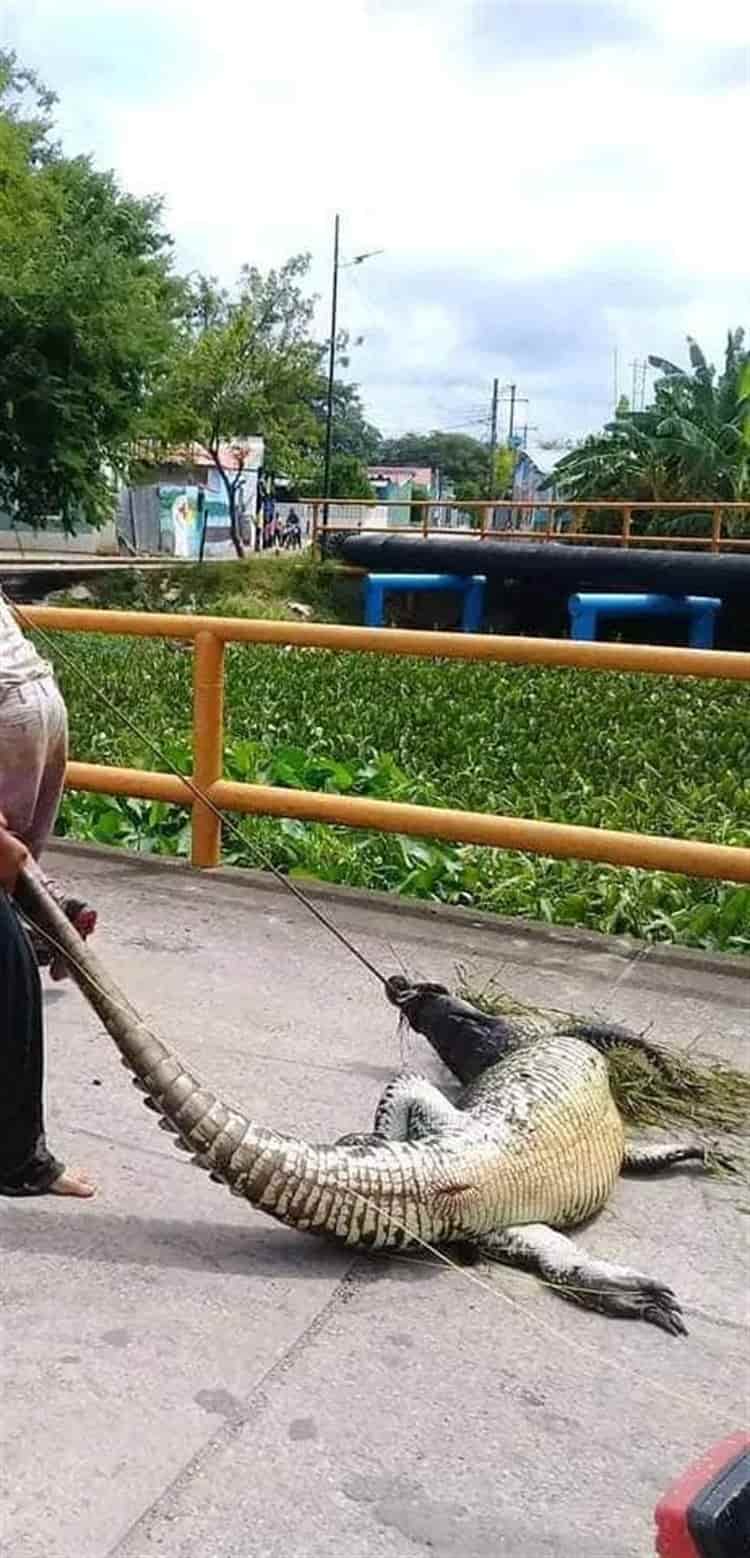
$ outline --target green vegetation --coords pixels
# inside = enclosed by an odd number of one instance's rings
[[[746,690],[739,685],[413,660],[239,646],[228,651],[226,772],[236,779],[333,791],[742,844],[750,843],[750,749]],[[750,949],[750,890],[727,884],[297,823],[254,818],[240,823],[246,844],[226,830],[226,860],[256,865],[258,847],[284,871],[555,922],[710,948]],[[189,770],[191,653],[168,644],[64,636],[58,668],[71,713],[72,749],[77,759],[163,768],[142,740],[92,697],[89,678],[185,771]],[[63,827],[78,836],[168,853],[188,850],[185,814],[158,804],[71,794],[64,802]],[[295,598],[313,605],[316,616],[336,616],[334,574],[294,562]],[[267,612],[281,614],[274,571],[288,559],[268,559],[263,577]],[[201,598],[200,609],[217,609],[217,602]]]
[[[695,341],[689,338],[690,372],[653,355],[648,361],[662,374],[655,384],[653,403],[642,411],[632,411],[622,401],[614,421],[600,434],[589,437],[560,461],[554,473],[555,486],[572,499],[600,499],[654,501],[747,500],[750,496],[750,354],[744,345],[744,333],[740,328],[728,335],[723,372],[718,376]],[[686,530],[686,516],[665,516],[637,523],[645,534],[650,525],[660,533]],[[710,533],[710,515],[691,517],[697,523],[696,534]],[[608,521],[593,520],[589,528],[604,528]],[[737,533],[737,521],[729,521],[728,534]]]
[[[146,402],[163,374],[182,288],[171,271],[171,242],[161,228],[160,203],[123,194],[111,174],[97,172],[86,157],[66,158],[51,138],[52,95],[44,91],[32,73],[19,69],[13,56],[0,52],[0,505],[21,521],[36,523],[57,512],[69,529],[82,520],[98,524],[112,513],[110,471],[122,466],[131,439],[137,435]]]
[[[348,453],[334,452],[331,463],[329,497],[334,500],[347,500],[362,499],[375,502],[375,492],[369,480],[366,467],[358,456]],[[324,461],[320,459],[315,463],[310,478],[300,488],[303,497],[319,498],[324,490]]]
[[[130,569],[88,579],[87,588],[93,606],[111,609],[151,611],[181,611],[214,615],[289,620],[300,616],[321,622],[356,621],[361,609],[361,587],[358,577],[329,562],[318,563],[309,555],[264,553],[238,561],[185,564],[153,572]],[[62,594],[54,596],[57,603],[76,604],[75,599]]]

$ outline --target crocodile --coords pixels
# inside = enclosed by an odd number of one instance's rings
[[[546,1034],[507,1046],[507,1052],[470,1079],[454,1102],[423,1076],[400,1074],[388,1084],[376,1109],[373,1132],[320,1145],[259,1124],[237,1107],[221,1100],[144,1022],[32,872],[23,870],[16,893],[26,917],[53,939],[160,1123],[211,1177],[285,1225],[367,1250],[398,1250],[410,1245],[469,1247],[478,1258],[503,1261],[537,1272],[564,1297],[611,1315],[641,1318],[676,1336],[686,1332],[678,1300],[662,1282],[580,1252],[563,1231],[584,1222],[604,1206],[623,1167],[635,1165],[610,1088],[606,1057],[578,1036],[564,1033]],[[415,1021],[425,1023],[424,993],[395,978],[387,983],[387,996]]]

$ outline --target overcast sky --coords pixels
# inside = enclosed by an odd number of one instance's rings
[[[479,434],[494,374],[530,400],[518,413],[544,436],[578,435],[600,425],[612,409],[614,348],[619,354],[621,390],[630,390],[633,358],[682,355],[688,331],[718,358],[727,327],[748,323],[748,110],[750,106],[750,3],[746,0],[387,0],[0,0],[4,40],[58,92],[65,149],[88,151],[135,193],[163,193],[180,267],[206,269],[230,281],[244,260],[267,268],[304,249],[313,253],[313,286],[328,297],[333,214],[341,210],[344,258],[377,247],[387,252],[342,275],[340,325],[365,339],[351,357],[369,414],[386,432],[460,426]]]

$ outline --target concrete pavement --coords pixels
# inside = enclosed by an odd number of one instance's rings
[[[588,1249],[665,1277],[683,1300],[691,1336],[678,1342],[645,1325],[608,1321],[563,1303],[529,1277],[500,1269],[454,1273],[431,1259],[354,1257],[274,1225],[197,1172],[159,1131],[76,989],[47,986],[49,1133],[54,1149],[95,1172],[101,1189],[95,1202],[1,1201],[2,1558],[411,1558],[424,1552],[439,1558],[649,1558],[654,1501],[688,1460],[749,1419],[748,1189],[685,1172],[657,1182],[622,1181],[611,1206],[578,1238]],[[403,1058],[393,1014],[363,970],[283,891],[236,872],[196,875],[174,864],[140,862],[109,852],[60,849],[49,867],[99,906],[99,949],[134,1002],[216,1088],[268,1123],[322,1140],[368,1125],[378,1093]],[[750,965],[562,932],[529,932],[480,916],[415,913],[374,898],[331,892],[328,908],[378,965],[454,982],[457,962],[540,1004],[609,1016],[747,1065]],[[411,1037],[408,1063],[447,1080],[425,1043]]]

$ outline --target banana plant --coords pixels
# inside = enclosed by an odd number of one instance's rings
[[[638,413],[623,407],[602,432],[586,439],[557,465],[554,476],[556,486],[573,499],[589,497],[642,501],[742,501],[750,497],[750,353],[745,349],[743,329],[728,334],[723,371],[719,377],[696,341],[688,337],[690,367],[684,368],[656,355],[648,360],[659,373],[651,405]]]

